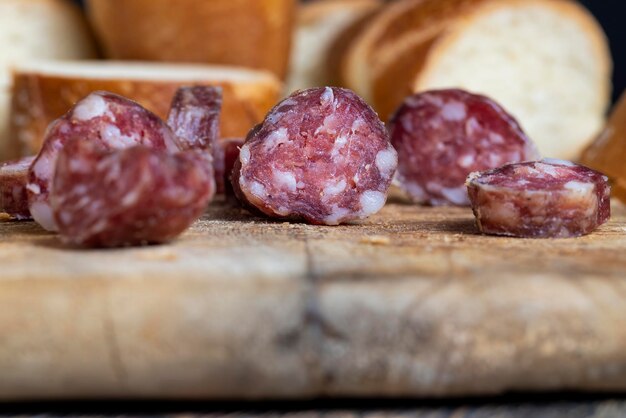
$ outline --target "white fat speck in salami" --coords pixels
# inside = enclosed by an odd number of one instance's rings
[[[550,160],[511,164],[489,171],[473,173],[468,177],[467,184],[468,192],[480,232],[487,234],[534,238],[563,238],[580,236],[590,233],[610,218],[610,188],[606,177],[602,174],[586,167],[569,162]]]
[[[50,192],[55,172],[58,155],[67,141],[75,139],[94,143],[106,150],[125,148],[140,145],[169,152],[179,152],[179,145],[173,133],[161,119],[138,104],[115,94],[104,92],[94,92],[80,101],[66,114],[51,124],[46,134],[42,148],[29,170],[28,191],[29,206],[33,219],[46,229],[52,231],[58,230],[50,206]]]
[[[103,96],[95,94],[94,95],[90,95],[76,105],[73,111],[74,118],[78,121],[86,121],[98,117],[104,116],[108,111],[108,106],[106,101]],[[114,116],[109,113],[108,117],[114,118]]]
[[[392,117],[389,126],[391,141],[398,153],[398,169],[396,181],[412,200],[418,203],[432,205],[470,205],[464,185],[468,173],[497,167],[507,163],[539,159],[534,143],[529,140],[513,117],[489,98],[454,89],[423,92],[408,97]]]
[[[280,103],[269,113],[264,122],[250,132],[233,170],[233,187],[238,198],[253,209],[272,217],[301,220],[316,224],[335,225],[365,218],[379,211],[385,203],[388,189],[397,167],[397,154],[390,143],[387,131],[375,112],[359,97],[351,91],[339,88],[326,87],[299,91]]]

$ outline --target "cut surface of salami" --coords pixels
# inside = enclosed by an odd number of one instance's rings
[[[213,86],[180,87],[174,96],[168,116],[167,123],[174,133],[180,140],[182,149],[208,149],[214,152],[216,148],[216,142],[219,137],[219,126],[222,103],[222,88]]]
[[[30,211],[34,219],[44,228],[51,231],[57,230],[50,206],[49,195],[54,175],[58,154],[67,141],[74,139],[96,142],[106,149],[122,149],[138,145],[142,145],[159,150],[174,152],[180,151],[180,145],[170,128],[158,117],[135,102],[114,94],[105,92],[94,92],[78,102],[67,114],[53,122],[48,128],[42,148],[29,170],[28,194]]]
[[[607,177],[596,171],[568,161],[545,159],[540,161],[511,164],[495,169],[469,175],[467,182],[468,192],[480,231],[489,234],[534,238],[562,238],[575,237],[588,234],[610,219],[610,188]]]
[[[90,141],[74,140],[67,143],[59,155],[51,195],[52,209],[62,240],[68,244],[93,247],[113,247],[166,242],[176,237],[202,215],[215,191],[214,175],[211,162],[212,158],[206,150],[193,150],[172,154],[166,151],[140,146],[111,151],[96,142]]]
[[[379,211],[385,203],[389,187],[397,165],[397,155],[390,143],[385,127],[376,114],[363,100],[350,90],[340,88],[322,87],[295,92],[272,109],[263,122],[251,131],[241,149],[233,171],[233,186],[239,198],[268,216],[286,219],[304,220],[314,224],[335,225],[365,218]]]
[[[224,187],[223,172],[224,150],[219,141],[220,116],[222,107],[222,88],[213,86],[180,87],[174,96],[167,119],[167,123],[179,140],[182,149],[204,149],[209,150],[213,157],[213,162],[216,178],[217,193],[223,193]]]
[[[28,171],[35,157],[31,156],[16,160],[0,163],[0,213],[5,213],[17,220],[24,220],[32,218],[28,207],[28,199],[26,187],[28,180]]]
[[[391,141],[398,153],[399,162],[396,182],[414,202],[429,205],[451,205],[468,206],[469,201],[464,183],[469,173],[498,167],[504,164],[538,159],[539,155],[534,145],[527,137],[515,119],[490,98],[455,89],[422,92],[408,97],[392,117],[389,126]]]
[[[240,150],[245,142],[245,138],[226,138],[219,141],[219,144],[222,149],[223,158],[223,162],[219,167],[220,172],[217,164],[215,165],[217,189],[217,193],[223,193],[230,196],[234,195],[231,176],[235,163],[239,157]],[[222,179],[222,189],[220,189],[219,183],[219,179]]]

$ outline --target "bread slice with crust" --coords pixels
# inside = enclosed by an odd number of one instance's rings
[[[331,48],[335,43],[338,37],[353,24],[380,7],[382,0],[319,0],[301,5],[297,14],[297,21],[291,58],[290,72],[286,87],[288,93],[298,89],[321,86],[331,84],[332,75],[327,63],[327,58],[332,52]]]
[[[88,15],[107,57],[111,59],[156,61],[232,65],[269,70],[284,79],[287,71],[296,0],[86,0]]]
[[[410,90],[413,79],[427,52],[429,43],[443,32],[449,23],[459,15],[485,0],[398,0],[388,5],[369,21],[360,33],[356,36],[344,58],[342,80],[347,87],[353,89],[375,106],[383,118],[388,117]]]
[[[95,90],[104,90],[122,95],[136,101],[163,118],[167,116],[172,98],[178,87],[186,85],[210,85],[221,86],[223,90],[223,104],[220,128],[222,137],[245,136],[251,127],[262,120],[266,113],[280,98],[283,85],[271,72],[221,66],[120,62],[112,61],[67,61],[63,62],[43,61],[19,64],[15,69],[12,106],[10,123],[12,135],[10,150],[11,156],[26,155],[38,152],[46,129],[49,123],[63,114],[77,101]]]
[[[518,119],[544,156],[565,159],[577,159],[582,150],[602,127],[610,98],[612,64],[607,42],[602,29],[591,14],[576,2],[565,0],[496,0],[477,6],[471,13],[461,16],[434,42],[414,80],[413,91],[452,87],[461,88],[492,97],[506,108]]]

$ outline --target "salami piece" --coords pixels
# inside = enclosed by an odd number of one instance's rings
[[[397,155],[391,144],[383,124],[373,110],[356,94],[347,89],[326,87],[309,89],[296,92],[273,108],[262,123],[251,131],[241,149],[233,171],[233,186],[238,197],[266,215],[286,219],[300,219],[316,224],[334,225],[365,218],[379,211],[385,203],[389,186],[397,165]]]
[[[49,196],[58,154],[68,140],[77,138],[87,141],[94,141],[106,149],[122,149],[138,145],[142,145],[156,149],[176,152],[181,149],[174,134],[162,120],[138,104],[123,97],[108,92],[94,92],[78,102],[69,112],[49,126],[42,148],[32,165],[29,174],[28,190],[30,211],[34,219],[44,228],[51,231],[57,230],[50,207]]]
[[[537,162],[528,162],[512,164],[484,172],[473,173],[468,177],[467,186],[472,206],[480,231],[489,234],[534,238],[563,238],[580,236],[590,233],[610,218],[610,189],[607,177],[596,171],[568,161],[545,159]]]
[[[220,167],[222,171],[218,173],[218,164],[215,165],[217,189],[217,193],[223,193],[227,195],[232,196],[234,193],[231,182],[231,176],[235,163],[238,159],[241,148],[245,142],[244,138],[228,138],[220,140],[219,142],[223,155],[223,162]],[[220,191],[218,179],[221,179],[223,183],[222,189]]]
[[[215,191],[214,175],[211,162],[212,158],[207,150],[193,150],[172,154],[166,151],[140,146],[114,151],[107,150],[96,142],[76,139],[67,143],[59,154],[51,196],[52,209],[62,240],[69,244],[94,247],[113,247],[166,242],[178,236],[203,214]]]
[[[28,205],[28,198],[26,188],[28,180],[28,171],[35,157],[31,156],[17,160],[0,163],[0,212],[6,213],[14,219],[23,220],[30,219],[31,217]]]
[[[486,97],[455,89],[424,92],[408,97],[392,117],[389,126],[392,143],[398,152],[399,160],[396,182],[414,202],[436,206],[441,205],[450,205],[468,206],[469,201],[464,183],[469,173],[498,167],[504,164],[539,159],[539,155],[534,145],[527,137],[515,119],[494,101]]]
[[[183,87],[178,89],[173,99],[167,120],[168,124],[180,141],[183,149],[208,149],[212,151],[216,149],[216,144],[219,137],[219,126],[222,103],[222,91],[221,87],[205,86],[195,86],[191,87]]]
[[[194,86],[192,87],[183,87],[178,89],[173,99],[167,120],[168,124],[178,138],[182,149],[207,149],[212,153],[216,177],[217,192],[221,193],[224,189],[223,175],[224,171],[223,164],[224,159],[223,150],[218,142],[220,118],[222,103],[222,87],[206,86]]]

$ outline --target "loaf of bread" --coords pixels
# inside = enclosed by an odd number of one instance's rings
[[[454,86],[489,95],[497,100],[515,115],[546,157],[575,159],[603,126],[606,111],[610,102],[612,64],[606,38],[601,28],[590,13],[575,2],[560,0],[505,0],[486,3],[462,19],[435,43],[415,80],[414,90],[422,90]]]
[[[27,155],[38,152],[46,128],[49,123],[63,114],[78,100],[95,90],[105,90],[131,98],[162,117],[166,117],[174,92],[182,85],[217,85],[223,88],[223,109],[221,117],[221,133],[224,137],[245,136],[251,127],[262,120],[266,113],[280,98],[282,84],[271,72],[220,66],[122,62],[108,61],[80,61],[70,62],[42,61],[19,64],[15,69],[13,85],[13,97],[10,122],[12,143],[10,149],[10,156]]]
[[[0,0],[0,160],[7,159],[8,133],[8,111],[10,99],[9,93],[10,87],[10,69],[13,64],[30,59],[71,59],[92,58],[96,56],[96,48],[87,25],[79,9],[69,0]]]
[[[581,159],[582,163],[588,166],[598,170],[610,177],[612,181],[612,195],[626,203],[626,92],[623,92],[619,100],[612,111],[607,124],[595,140],[583,153]]]
[[[88,0],[86,4],[89,16],[107,57],[114,59],[205,63],[235,65],[270,70],[281,78],[285,76],[288,64],[295,5],[295,0],[102,0]]]
[[[356,33],[344,57],[340,79],[343,84],[356,91],[373,104],[383,117],[387,117],[411,91],[411,85],[417,71],[425,56],[424,46],[442,33],[450,22],[460,14],[484,0],[399,0],[388,5],[367,23],[360,32]]]
[[[338,36],[355,22],[379,8],[382,3],[382,0],[320,0],[303,4],[298,10],[294,35],[294,44],[292,49],[290,69],[287,81],[287,93],[299,89],[320,86],[331,84],[331,77],[327,63],[327,57]]]
[[[612,64],[606,38],[601,28],[587,10],[574,1],[561,0],[399,0],[377,15],[358,35],[345,58],[344,83],[366,97],[385,119],[392,113],[404,97],[412,92],[440,88],[456,87],[487,95],[499,102],[513,114],[536,143],[544,156],[568,159],[576,158],[601,127],[609,101]]]

